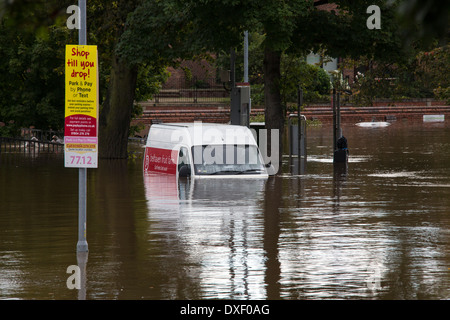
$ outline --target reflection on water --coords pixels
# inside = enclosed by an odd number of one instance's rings
[[[264,291],[261,285],[264,281],[264,252],[261,246],[263,233],[260,225],[262,212],[260,205],[264,198],[264,189],[265,179],[242,180],[238,179],[226,179],[222,181],[215,179],[192,180],[183,178],[178,181],[173,176],[145,175],[144,180],[148,202],[148,217],[153,227],[148,231],[153,236],[158,236],[159,241],[163,241],[162,247],[169,249],[164,255],[173,255],[172,259],[186,265],[189,271],[188,275],[201,289],[203,298],[264,298]],[[182,250],[183,261],[179,260],[178,250]],[[173,292],[170,297],[177,297]]]
[[[25,154],[2,153],[0,160],[0,225],[0,299],[203,299],[218,298],[243,299],[449,299],[450,245],[450,145],[448,125],[398,123],[382,128],[343,127],[350,149],[349,164],[332,164],[332,142],[331,127],[309,128],[308,133],[308,156],[306,164],[284,159],[284,174],[264,180],[190,180],[161,175],[142,175],[142,159],[126,161],[101,161],[98,169],[88,170],[87,239],[89,246],[84,291],[66,289],[67,267],[79,263],[76,253],[77,233],[78,174],[76,169],[64,168],[62,156],[40,154],[31,158]]]

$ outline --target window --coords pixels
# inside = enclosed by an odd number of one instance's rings
[[[202,145],[192,147],[192,154],[194,162],[194,170],[196,175],[208,175],[219,174],[223,175],[244,174],[263,174],[265,170],[263,165],[260,160],[259,152],[257,147],[252,145]]]

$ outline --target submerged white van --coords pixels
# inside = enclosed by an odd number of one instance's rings
[[[249,128],[243,126],[219,124],[210,124],[199,122],[192,123],[177,123],[153,124],[150,128],[145,149],[145,153],[143,167],[144,173],[163,173],[181,176],[189,176],[195,178],[268,178],[268,172],[254,136]]]

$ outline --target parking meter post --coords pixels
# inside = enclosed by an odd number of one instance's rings
[[[337,139],[336,134],[336,120],[337,122],[336,115],[336,89],[333,89],[332,96],[332,102],[333,120],[333,152],[335,151],[337,147],[336,146]]]
[[[302,138],[301,115],[301,107],[303,103],[303,91],[299,84],[298,91],[298,115],[297,113],[298,121],[298,159],[300,160],[301,157],[301,142]],[[299,162],[299,166],[300,165],[300,161]]]

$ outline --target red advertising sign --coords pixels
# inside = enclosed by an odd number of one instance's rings
[[[177,160],[177,151],[168,149],[161,149],[157,148],[147,147],[145,151],[144,166],[144,172],[158,172],[172,174],[176,174],[177,170],[176,166]]]

